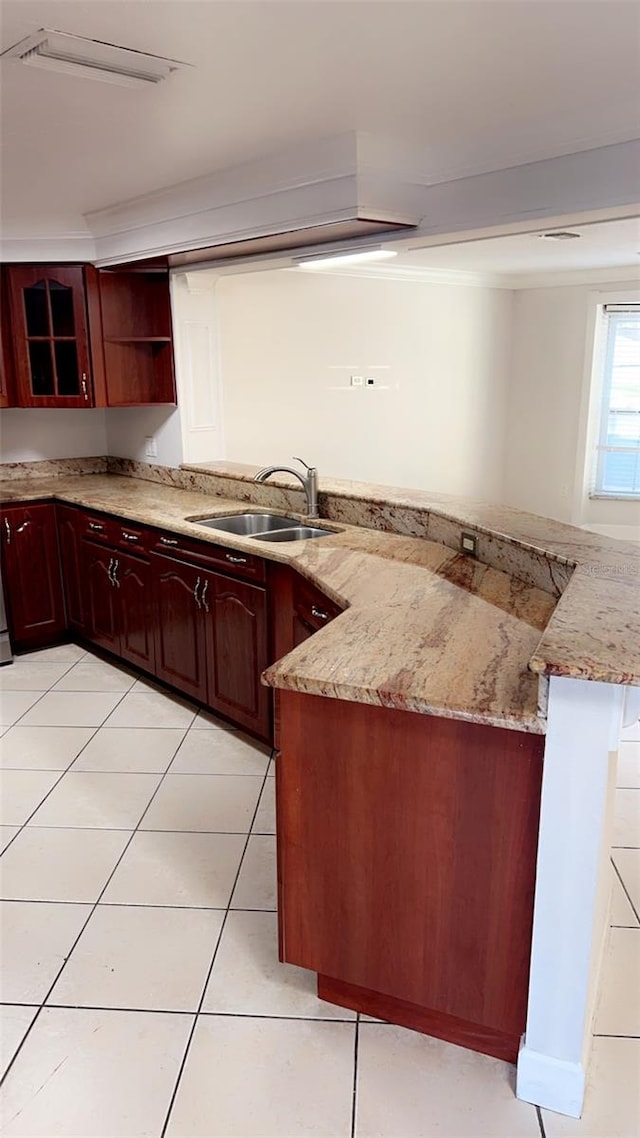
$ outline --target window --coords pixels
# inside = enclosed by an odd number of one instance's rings
[[[625,498],[640,498],[640,305],[605,305],[603,312],[605,326],[603,388],[596,468],[594,496]]]

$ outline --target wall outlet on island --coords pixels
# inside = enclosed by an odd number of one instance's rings
[[[157,457],[157,443],[154,436],[146,436],[144,442],[144,453],[146,457]]]
[[[463,531],[461,534],[461,548],[462,552],[475,557],[477,553],[477,537],[471,533]]]

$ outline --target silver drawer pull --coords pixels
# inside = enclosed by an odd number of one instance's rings
[[[245,557],[237,556],[226,552],[226,560],[233,564],[247,564],[247,558]]]
[[[120,588],[121,584],[117,577],[117,572],[119,564],[119,560],[115,559],[113,566],[111,577],[113,585],[118,588]]]
[[[133,534],[122,530],[122,539],[129,542],[137,542],[140,540],[139,535]]]
[[[319,608],[315,605],[312,605],[311,612],[312,616],[319,620],[325,621],[329,619],[329,614],[325,611]]]
[[[198,598],[198,591],[200,584],[200,579],[199,575],[194,586],[193,594],[197,607],[201,610],[202,606],[199,596]]]
[[[160,544],[167,546],[175,547],[179,544],[177,540],[164,537],[160,537]]]
[[[200,598],[201,603],[207,613],[209,612],[209,607],[205,599],[209,584],[208,578],[204,584],[202,590]]]
[[[88,527],[91,531],[100,532],[104,532],[104,525],[100,523],[89,522]]]
[[[7,544],[10,544],[12,535],[11,531],[11,527],[8,519],[5,515],[4,519],[4,523],[5,527]]]

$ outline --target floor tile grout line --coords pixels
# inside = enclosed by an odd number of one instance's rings
[[[123,849],[89,913],[67,953],[60,968],[56,974],[43,999],[38,1010],[0,1080],[1,1089],[33,1028],[39,1018],[40,1014],[59,979],[96,910],[100,901],[131,844],[138,829],[138,825],[132,831]],[[184,732],[183,737],[177,747],[167,771],[160,779],[139,821],[141,821],[159,790],[186,734],[187,727]]]
[[[169,1103],[163,1126],[159,1138],[165,1138],[167,1129],[188,1058],[199,1017],[201,1013],[209,982],[214,968],[217,955],[223,936],[233,897],[240,875],[242,867],[252,834],[252,828],[257,816],[264,791],[267,784],[268,773],[265,773],[253,813],[236,874],[229,895],[229,899],[215,944],[210,964],[206,974],[204,983],[192,1026],[188,1036],[185,1048]],[[274,757],[275,748],[272,749],[269,761]]]
[[[356,1015],[354,1039],[354,1053],[353,1057],[354,1061],[353,1082],[352,1093],[351,1116],[351,1125],[350,1132],[351,1138],[355,1138],[357,1119],[357,1103],[358,1069],[359,1038],[360,1016],[359,1011]]]
[[[278,1021],[316,1023],[337,1023],[355,1026],[355,1019],[345,1019],[338,1017],[320,1017],[267,1014],[259,1013],[197,1012],[191,1009],[136,1007],[120,1005],[105,1005],[54,1003],[47,1004],[44,1008],[31,1004],[0,1004],[0,1007],[28,1007],[40,1010],[79,1010],[83,1011],[124,1012],[134,1014],[200,1016],[211,1019],[216,1018],[231,1019],[235,1018],[244,1019],[254,1019]]]
[[[227,912],[227,907],[223,906],[201,905],[187,905],[147,902],[98,901],[94,903],[102,908],[110,907],[115,908],[174,909],[181,911],[208,912]],[[0,897],[0,902],[7,904],[36,904],[59,905],[94,905],[93,901],[43,898],[15,897]],[[229,906],[232,912],[276,913],[278,909],[252,908],[237,906]]]
[[[638,921],[638,925],[640,928],[640,915],[633,901],[624,881],[620,871],[617,866],[612,855],[610,859],[614,870],[631,908],[634,915]]]
[[[95,726],[95,727],[90,737],[68,765],[61,771],[60,776],[53,784],[48,792],[22,824],[18,831],[4,848],[0,854],[0,858],[5,854],[10,847],[16,840],[49,796],[56,788],[89,744],[97,734],[101,728],[102,724]],[[68,674],[79,661],[75,661],[68,670],[63,674]],[[52,691],[52,686],[43,693],[41,699]],[[73,724],[69,725],[48,725],[50,726],[64,726],[77,727],[78,725]],[[41,701],[39,700],[31,706],[34,707]],[[19,719],[12,727],[20,724]],[[32,725],[46,727],[47,725]],[[86,725],[89,730],[92,725]],[[33,769],[31,768],[18,768],[21,769]],[[31,711],[30,707],[27,711]]]
[[[637,1040],[640,1039],[640,1035],[634,1034],[612,1033],[601,1033],[593,1032],[593,1038],[602,1038],[625,1039]]]
[[[546,1138],[546,1134],[545,1132],[541,1109],[539,1105],[536,1105],[535,1107],[540,1133],[541,1138]]]

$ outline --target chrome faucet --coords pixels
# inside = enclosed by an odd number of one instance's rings
[[[301,458],[293,456],[295,461],[300,462],[305,468],[307,472],[306,476],[297,470],[284,466],[269,466],[261,469],[254,477],[255,482],[265,482],[273,473],[284,472],[293,475],[300,481],[305,492],[307,501],[307,517],[314,519],[319,517],[318,508],[318,479],[317,468],[308,466]]]

